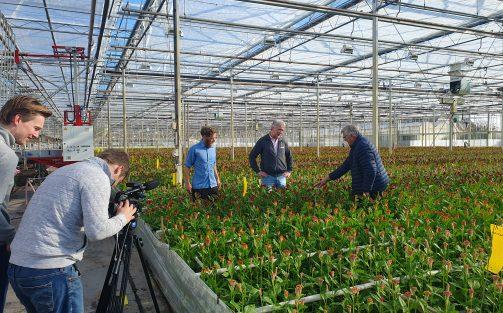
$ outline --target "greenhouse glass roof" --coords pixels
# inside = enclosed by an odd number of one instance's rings
[[[322,124],[346,122],[350,119],[371,119],[372,110],[373,25],[372,1],[310,0],[281,1],[275,0],[179,0],[180,30],[180,67],[183,105],[194,129],[214,119],[227,124],[232,101],[238,124],[246,119],[262,120],[277,117],[292,121],[302,116],[306,122],[315,121],[318,102]],[[121,125],[123,98],[126,102],[128,120],[161,119],[167,126],[174,117],[174,41],[172,1],[79,1],[22,1],[0,0],[0,9],[14,35],[15,47],[20,51],[21,61],[17,81],[19,88],[42,95],[59,115],[73,103],[85,105],[99,122],[106,119],[109,104],[114,125]],[[471,91],[462,97],[464,102],[457,110],[478,114],[501,112],[503,85],[503,0],[437,1],[387,1],[377,2],[379,108],[381,117],[387,116],[390,105],[396,117],[413,117],[430,116],[435,108],[440,115],[450,109],[441,103],[443,98],[449,97],[450,81],[458,74],[471,84]],[[83,58],[53,58],[53,45],[85,48]]]

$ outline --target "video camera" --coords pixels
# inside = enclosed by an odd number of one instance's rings
[[[126,200],[131,204],[136,207],[137,210],[135,216],[141,214],[142,210],[142,206],[141,201],[145,199],[145,191],[151,190],[159,186],[159,182],[155,180],[142,184],[137,182],[130,182],[126,183],[127,190],[116,190],[116,193],[112,192],[111,200],[109,207],[109,215],[111,216],[115,215],[115,209],[116,205]]]

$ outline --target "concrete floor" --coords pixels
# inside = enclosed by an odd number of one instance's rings
[[[113,251],[114,243],[113,237],[97,242],[90,242],[85,252],[83,261],[78,263],[77,265],[82,275],[82,281],[84,289],[84,302],[85,312],[95,312],[98,301]],[[130,271],[134,283],[137,289],[137,294],[145,312],[154,312],[154,308],[138,254],[135,247],[132,252]],[[25,208],[24,194],[24,190],[20,190],[13,195],[8,210],[12,219],[12,223],[16,228],[20,221]],[[6,304],[4,312],[9,313],[18,313],[25,312],[24,308],[20,303],[11,288],[9,288]],[[125,307],[124,312],[129,313],[141,312],[130,285],[128,281],[127,297],[129,302]],[[167,302],[154,282],[154,287],[160,309],[159,311],[168,313],[172,312]]]

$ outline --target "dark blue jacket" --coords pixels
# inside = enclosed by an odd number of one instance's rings
[[[350,152],[348,157],[339,168],[329,174],[330,180],[335,180],[341,177],[350,170],[352,178],[352,191],[355,193],[377,191],[384,191],[389,183],[390,180],[384,167],[380,156],[377,150],[371,142],[366,138],[360,135],[357,138],[351,147]]]
[[[253,171],[257,173],[262,171],[270,175],[277,176],[282,174],[285,172],[292,172],[292,162],[293,164],[292,156],[287,143],[281,138],[279,138],[278,143],[277,151],[274,151],[274,147],[269,134],[267,134],[259,139],[249,154],[249,164]],[[257,164],[256,158],[261,155],[260,168]]]

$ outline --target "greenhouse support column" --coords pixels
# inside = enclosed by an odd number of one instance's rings
[[[109,150],[112,146],[111,139],[111,114],[110,105],[110,101],[111,100],[107,99],[107,129],[108,145]]]
[[[372,33],[373,45],[373,55],[372,78],[372,123],[373,141],[374,145],[378,150],[379,146],[379,138],[378,107],[378,44],[378,21],[377,16],[373,15],[373,29]],[[373,13],[377,14],[377,0],[373,0]]]
[[[341,146],[342,144],[342,123],[340,120],[339,125],[339,129],[338,142],[338,146]]]
[[[178,185],[182,185],[182,165],[183,161],[182,138],[179,137],[182,136],[181,129],[181,93],[180,60],[180,34],[179,23],[178,0],[173,0],[173,25],[174,33],[173,31],[174,43],[174,70],[175,78],[174,76],[175,96],[175,108],[176,130],[176,139],[175,143],[176,155],[177,158],[176,163],[176,176]]]
[[[392,82],[390,79],[389,84],[389,112],[388,131],[388,146],[389,154],[392,154],[393,148],[392,126],[392,91],[391,86]]]
[[[472,136],[472,131],[471,114],[471,108],[468,108],[469,121],[468,130],[468,146],[472,147],[471,146]]]
[[[156,144],[157,152],[159,152],[160,146],[160,139],[159,122],[159,116],[157,113],[156,118]]]
[[[486,146],[489,147],[490,145],[489,140],[490,142],[490,114],[488,111],[487,118],[487,137]]]
[[[316,96],[317,114],[317,156],[319,159],[320,155],[320,126],[319,107],[320,103],[319,102],[319,78],[317,78],[316,85]]]
[[[394,128],[394,132],[395,132],[393,140],[394,146],[395,147],[393,148],[398,147],[398,122],[396,108],[396,104],[394,107],[393,105],[393,110]]]
[[[142,148],[144,145],[144,116],[142,116],[141,123],[141,134],[140,138],[141,146]]]
[[[453,124],[454,112],[455,108],[454,104],[451,104],[449,115],[449,150],[452,150],[453,148],[453,130],[454,126]]]
[[[302,101],[300,104],[300,112],[299,135],[299,143],[300,151],[302,151],[303,143],[303,118]]]
[[[233,83],[233,76],[231,71],[230,84],[230,94],[231,114],[230,126],[231,128],[231,159],[235,161],[235,142],[234,123],[234,102]]]
[[[123,148],[127,153],[127,138],[126,109],[126,83],[125,72],[125,68],[123,68],[122,71],[122,104],[123,124]]]
[[[428,143],[427,141],[428,137],[428,129],[427,120],[424,116],[423,118],[424,132],[424,146],[426,147]]]
[[[425,129],[424,120],[421,120],[421,127],[420,125],[421,133],[421,146],[424,147],[425,145]]]
[[[248,156],[248,122],[247,107],[247,103],[245,100],[245,144],[245,152]]]
[[[436,145],[436,113],[435,106],[433,106],[433,113],[432,130],[433,135],[432,142],[432,146],[435,147]]]
[[[256,117],[256,113],[254,113],[253,116],[254,125],[253,128],[253,136],[254,142],[253,140],[254,144],[257,140],[257,136],[258,126]]]
[[[190,141],[190,117],[189,115],[190,113],[188,101],[184,101],[182,97],[182,105],[184,108],[184,113],[185,111],[184,117],[185,119],[183,123],[184,134],[186,143],[185,144],[186,149],[190,148],[189,147]]]
[[[503,95],[501,95],[502,108],[500,109],[502,109],[501,113],[500,128],[500,145],[503,149]]]

